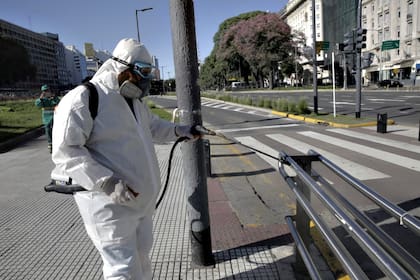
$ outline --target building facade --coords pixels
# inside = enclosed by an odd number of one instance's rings
[[[21,82],[15,86],[29,88],[36,88],[43,84],[47,84],[54,89],[58,89],[69,82],[67,75],[64,48],[63,44],[59,42],[57,34],[47,33],[42,34],[31,31],[8,22],[0,19],[0,37],[7,39],[12,40],[22,46],[27,50],[31,64],[36,67],[36,74],[35,79]]]
[[[396,79],[407,85],[420,85],[420,1],[416,0],[363,0],[361,10],[361,27],[367,30],[366,39],[366,48],[362,49],[363,64],[362,77],[364,86],[374,85],[379,81],[387,79]],[[326,76],[331,77],[332,56],[333,54],[336,62],[336,80],[348,79],[350,84],[354,83],[354,78],[352,74],[355,70],[354,55],[344,53],[338,46],[344,42],[344,34],[356,30],[357,26],[357,20],[358,0],[325,0],[316,2],[316,41],[325,41],[329,43],[329,50],[321,51],[317,56],[318,64],[323,64],[321,74],[318,68],[318,77],[327,82]],[[299,31],[304,33],[307,39],[306,45],[313,47],[312,38],[311,0],[290,0],[282,12],[282,16],[291,27],[293,31]],[[309,62],[304,59],[300,59],[299,63],[308,65],[306,69],[312,71],[309,66]]]
[[[420,85],[420,4],[418,0],[364,0],[362,6],[362,27],[367,29],[367,35],[366,48],[361,51],[371,53],[373,58],[370,66],[363,71],[363,77],[370,83],[375,83],[381,80],[390,79],[395,79],[399,80],[406,85]]]
[[[295,77],[303,83],[306,84],[312,83],[312,71],[313,67],[312,62],[312,53],[311,49],[313,48],[313,24],[312,1],[304,0],[291,0],[286,5],[284,9],[280,11],[280,15],[291,28],[293,33],[299,33],[304,34],[306,40],[304,44],[299,46],[299,53],[305,53],[307,54],[300,57],[298,62],[303,66],[304,72],[303,77],[297,77],[296,72],[287,83],[293,85],[293,81]],[[315,0],[315,14],[316,36],[316,41],[324,41],[323,5],[321,0]],[[328,79],[328,73],[324,71],[322,67],[318,67],[317,72],[317,76],[318,80]],[[325,55],[325,51],[320,51],[317,55],[317,63],[322,65]]]
[[[80,84],[84,78],[88,77],[87,70],[86,59],[84,55],[74,46],[66,46],[66,58],[67,70],[70,81],[70,84],[73,86]]]

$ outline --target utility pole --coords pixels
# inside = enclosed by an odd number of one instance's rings
[[[361,49],[362,47],[359,48],[356,46],[356,77],[355,76],[356,82],[356,96],[355,113],[355,117],[360,119],[361,115],[361,92],[362,88],[361,81]],[[361,25],[361,4],[362,0],[358,0],[357,15],[357,27],[356,36],[358,36],[360,31],[362,30]],[[359,43],[359,39],[357,37],[356,40],[356,44]]]
[[[164,80],[165,82],[164,77],[164,70],[163,70],[165,66],[161,66],[162,72],[161,70],[162,74],[162,86],[163,92],[162,92],[164,96],[165,92],[165,86],[164,82],[165,84]]]
[[[314,113],[318,115],[318,97],[317,76],[317,62],[316,41],[316,21],[315,4],[315,0],[312,0],[312,21],[313,29],[312,27],[313,35],[313,80],[314,102],[313,100],[314,106]]]
[[[181,123],[187,125],[202,125],[201,113],[200,92],[198,84],[198,64],[193,0],[170,0],[170,13],[176,80],[176,89]],[[183,156],[184,181],[186,190],[187,200],[187,209],[188,223],[190,226],[190,236],[192,260],[195,265],[202,266],[214,265],[214,259],[212,253],[210,224],[209,219],[207,188],[207,178],[205,170],[205,162],[203,141],[200,139],[196,141],[184,143],[182,148]]]

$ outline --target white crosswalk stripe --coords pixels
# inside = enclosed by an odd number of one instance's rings
[[[416,160],[408,157],[402,156],[385,151],[373,148],[363,145],[344,140],[315,132],[311,131],[304,131],[302,132],[298,132],[299,134],[321,141],[349,150],[363,154],[371,157],[377,159],[393,164],[419,172],[420,172],[420,160]]]
[[[336,164],[336,165],[345,170],[350,174],[360,180],[366,180],[386,178],[391,177],[388,175],[368,167],[349,160],[345,158],[332,153],[320,148],[292,138],[283,134],[278,133],[276,134],[270,134],[266,136],[282,144],[290,147],[295,150],[299,151],[300,153],[305,154],[311,149],[321,154]]]
[[[278,157],[279,152],[272,148],[266,145],[261,142],[250,136],[246,136],[242,137],[236,137],[235,139],[241,143],[245,144],[246,145],[257,149],[274,157]],[[278,161],[272,158],[260,153],[258,153],[258,157],[259,156],[274,168],[278,170]]]
[[[227,133],[244,131],[257,130],[263,129],[282,128],[299,126],[299,124],[295,124],[294,123],[290,124],[275,125],[267,126],[251,127],[245,128],[227,129],[222,129],[216,130],[216,132],[221,133]]]
[[[357,139],[360,143],[354,143],[345,139],[324,134],[313,131],[299,131],[294,133],[307,137],[298,139],[295,137],[281,133],[266,134],[265,136],[302,154],[306,154],[311,149],[321,154],[333,162],[338,166],[359,180],[368,180],[389,178],[389,175],[365,165],[360,163],[349,160],[345,156],[339,155],[335,152],[330,152],[328,146],[337,146],[343,149],[359,153],[377,160],[399,166],[413,171],[420,172],[420,160],[416,157],[403,156],[396,153],[377,148],[372,148],[370,143],[379,144],[396,149],[407,151],[411,153],[420,154],[420,144],[418,145],[377,136],[361,133],[353,130],[337,129],[327,129],[328,132]],[[279,151],[267,145],[251,136],[235,137],[239,142],[273,156],[278,157]],[[278,169],[278,163],[274,158],[258,153],[256,154],[260,157],[274,168]],[[237,129],[225,130],[222,132],[231,132],[246,131],[247,128]],[[269,127],[260,127],[262,129]],[[258,128],[249,128],[253,130]]]
[[[271,115],[270,113],[266,113],[266,112],[249,109],[241,108],[243,107],[238,107],[234,105],[228,104],[221,102],[217,102],[205,101],[200,104],[203,106],[219,109],[228,110],[232,110],[232,111],[245,113],[260,116],[264,116]]]
[[[366,180],[386,178],[391,177],[388,175],[383,173],[351,161],[316,147],[294,139],[283,134],[271,134],[266,136],[280,143],[288,146],[304,154],[306,154],[309,149],[315,150],[333,162],[353,176],[361,180]],[[268,154],[278,157],[279,151],[272,148],[259,141],[253,137],[248,136],[234,138],[239,142]],[[276,169],[278,168],[278,161],[263,154],[258,153],[256,154],[269,164]]]
[[[405,143],[405,142],[388,139],[376,136],[372,136],[367,134],[362,133],[349,130],[341,129],[328,129],[328,131],[360,139],[380,144],[405,150],[416,153],[420,153],[420,144],[418,145],[414,145],[409,143]]]
[[[401,125],[390,125],[392,126],[387,126],[387,132],[390,133],[408,137],[418,139],[419,135],[419,129],[418,127],[414,127]],[[377,128],[375,127],[364,127],[364,129],[373,130],[375,130],[375,132]]]

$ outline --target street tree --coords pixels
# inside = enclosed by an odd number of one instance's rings
[[[235,50],[234,45],[230,48],[220,48],[220,41],[224,36],[226,32],[230,29],[230,27],[240,22],[251,18],[264,12],[259,11],[254,11],[252,12],[244,13],[226,20],[220,24],[218,30],[213,37],[214,45],[212,53],[213,57],[209,61],[217,68],[213,70],[213,74],[217,76],[218,86],[221,86],[222,83],[226,84],[229,78],[236,80],[244,80],[247,84],[250,73],[250,67],[246,60]],[[223,76],[224,81],[221,80]]]
[[[225,88],[226,84],[226,76],[228,65],[226,61],[221,60],[217,60],[214,50],[212,52],[205,60],[203,64],[200,69],[200,78],[199,82],[202,89],[220,89]]]
[[[278,63],[286,59],[293,50],[293,42],[290,27],[277,14],[271,13],[264,13],[240,22],[229,29],[226,33],[224,38],[233,37],[233,44],[238,52],[249,64],[253,75],[256,80],[262,86],[264,77],[269,77],[270,84],[271,88],[273,84],[274,73],[278,67]]]

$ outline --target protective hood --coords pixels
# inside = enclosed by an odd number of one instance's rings
[[[142,63],[152,64],[152,58],[145,46],[137,41],[133,39],[122,39],[115,48],[113,52],[113,56],[126,62],[132,64],[135,62],[144,62]]]
[[[131,64],[137,61],[152,64],[152,58],[144,45],[133,39],[122,39],[117,45],[114,50],[112,56]],[[107,87],[114,90],[119,90],[118,75],[122,72],[129,68],[122,63],[118,62],[113,59],[108,59],[100,68],[91,80],[96,81],[102,83]]]

